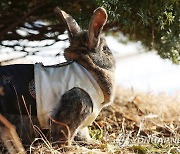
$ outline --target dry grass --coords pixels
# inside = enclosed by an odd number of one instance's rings
[[[118,88],[116,96],[115,103],[111,106],[104,108],[94,123],[89,128],[91,136],[97,141],[93,144],[73,142],[73,146],[62,147],[58,147],[59,144],[51,143],[43,139],[35,139],[38,140],[42,140],[41,144],[36,145],[34,141],[27,149],[27,153],[98,153],[96,154],[105,153],[120,153],[124,154],[128,153],[180,153],[180,100],[178,95],[171,97],[164,94],[155,95],[151,93],[146,94],[141,92],[133,92],[135,91],[119,88]]]

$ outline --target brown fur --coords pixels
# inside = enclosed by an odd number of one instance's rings
[[[99,8],[95,10],[90,23],[88,31],[82,31],[81,29],[72,17],[64,12],[57,8],[56,7],[55,11],[58,16],[63,20],[68,29],[70,40],[70,47],[66,49],[65,48],[64,57],[68,60],[74,60],[85,67],[94,77],[96,79],[100,86],[103,91],[105,98],[105,103],[112,101],[113,94],[115,90],[114,72],[115,68],[115,61],[113,56],[111,52],[106,43],[105,39],[101,37],[101,32],[106,22],[107,18],[107,14],[105,9],[103,8]]]

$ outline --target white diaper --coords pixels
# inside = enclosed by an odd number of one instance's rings
[[[93,104],[93,110],[92,114],[89,115],[81,126],[82,127],[84,127],[90,125],[95,119],[98,115],[102,107],[102,103],[104,102],[104,96],[102,91],[98,84],[91,74],[82,66],[75,62],[70,62],[70,63],[62,65],[63,66],[44,66],[40,63],[35,64],[34,72],[35,76],[36,102],[37,100],[37,113],[38,119],[43,130],[44,129],[48,129],[49,127],[49,117],[53,115],[57,110],[59,108],[62,95],[67,91],[75,87],[78,87],[82,89],[88,93],[92,100]]]

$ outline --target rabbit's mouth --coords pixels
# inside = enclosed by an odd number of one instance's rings
[[[64,53],[64,56],[67,61],[73,60],[77,60],[79,56],[76,52],[74,52],[72,48],[67,48]]]

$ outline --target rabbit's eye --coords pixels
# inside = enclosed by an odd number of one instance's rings
[[[108,46],[103,46],[103,50],[106,51],[108,51],[109,53],[110,50]]]
[[[103,46],[103,50],[108,50],[108,47],[107,46]]]

